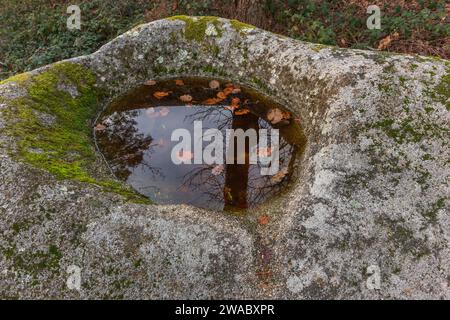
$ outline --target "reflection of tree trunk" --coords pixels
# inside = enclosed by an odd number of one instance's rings
[[[247,197],[249,174],[249,167],[250,143],[249,139],[246,139],[245,144],[245,164],[226,164],[225,169],[225,176],[224,197],[225,205],[224,210],[230,207],[244,208],[248,207]],[[258,131],[258,117],[250,113],[249,114],[238,116],[233,115],[232,125],[232,129],[243,129],[244,131],[251,128]],[[234,145],[234,163],[237,163],[237,142]]]

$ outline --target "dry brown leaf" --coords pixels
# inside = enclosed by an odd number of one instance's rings
[[[183,95],[179,97],[180,100],[184,102],[191,102],[193,99],[191,95],[185,94],[187,95]]]
[[[264,214],[264,215],[259,216],[258,219],[258,223],[261,225],[267,225],[269,222],[269,218],[268,216]]]
[[[202,103],[208,105],[213,105],[218,103],[224,100],[220,98],[210,98],[208,99],[203,101]]]
[[[232,106],[239,106],[240,100],[239,98],[235,97],[236,98],[232,98],[231,103]]]
[[[241,89],[239,88],[234,88],[232,91],[233,94],[236,94],[241,92]]]
[[[240,115],[244,115],[250,113],[250,110],[248,109],[238,109],[240,110],[236,110],[234,114],[240,116]]]
[[[211,171],[212,174],[216,176],[221,174],[223,172],[224,168],[224,166],[222,165],[216,165]]]
[[[169,95],[169,92],[157,91],[152,95],[156,98],[159,99],[161,99]]]
[[[183,80],[177,79],[176,81],[175,79],[175,84],[178,86],[183,86],[184,84]]]
[[[213,80],[209,82],[209,87],[212,89],[218,89],[220,87],[220,83],[216,80]]]
[[[390,47],[392,41],[394,41],[398,39],[399,38],[399,34],[397,32],[390,35],[380,40],[378,47],[378,50],[384,50]]]

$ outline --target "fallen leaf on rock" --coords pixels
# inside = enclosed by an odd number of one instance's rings
[[[156,91],[153,95],[156,99],[161,99],[168,96],[169,94],[169,92],[160,91]]]
[[[106,130],[106,126],[100,123],[98,123],[94,128],[95,131],[97,132],[101,132],[105,130]]]
[[[216,176],[221,174],[223,172],[224,168],[224,166],[222,165],[218,165],[214,167],[211,171],[212,174]]]
[[[176,81],[175,79],[175,84],[178,86],[183,86],[184,84],[183,80],[177,79]]]
[[[218,89],[220,87],[220,83],[216,80],[213,80],[209,82],[209,87],[212,89]]]
[[[258,223],[261,225],[267,225],[269,221],[269,217],[266,215],[262,215],[258,217]]]
[[[143,84],[150,86],[156,85],[157,82],[153,80],[149,80],[147,81]]]
[[[191,102],[193,99],[191,95],[186,95],[188,94],[184,95],[183,95],[179,97],[180,100],[184,102]]]

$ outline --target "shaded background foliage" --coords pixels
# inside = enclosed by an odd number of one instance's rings
[[[370,49],[380,48],[390,51],[438,56],[450,59],[450,4],[445,0],[304,0],[156,0],[77,0],[0,0],[0,79],[56,61],[74,56],[91,53],[113,38],[138,24],[178,14],[197,15],[213,15],[237,19],[271,31],[302,40],[343,47]],[[66,9],[69,4],[77,4],[81,7],[82,31],[71,31],[66,28],[67,13]],[[367,6],[371,4],[379,5],[382,11],[382,30],[368,30],[366,26]],[[387,45],[380,46],[380,41],[391,35],[395,35]]]

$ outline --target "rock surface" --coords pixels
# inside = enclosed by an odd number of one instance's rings
[[[139,26],[120,36],[91,55],[78,57],[5,80],[0,85],[0,298],[186,298],[391,299],[413,298],[450,299],[449,142],[449,62],[439,59],[342,49],[300,42],[233,21],[211,17],[175,17]],[[286,195],[242,218],[186,206],[165,206],[143,203],[110,176],[101,156],[95,151],[91,128],[96,116],[111,99],[148,80],[187,75],[200,75],[230,79],[256,88],[281,102],[299,118],[308,142],[299,162],[296,183]],[[81,268],[81,289],[77,290],[70,286],[72,264]],[[269,215],[269,224],[259,225],[256,218],[262,214]]]

